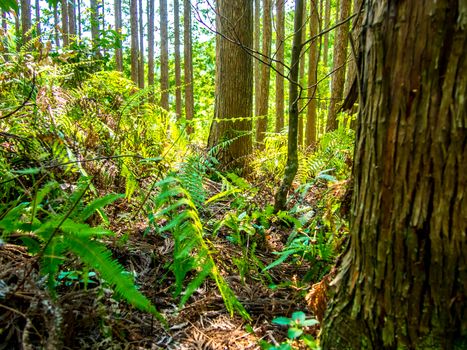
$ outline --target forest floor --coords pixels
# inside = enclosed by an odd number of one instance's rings
[[[9,300],[3,300],[0,316],[0,349],[27,348],[35,349],[34,344],[47,344],[46,349],[62,348],[67,349],[260,349],[261,341],[276,346],[287,338],[287,328],[270,323],[275,317],[290,316],[292,312],[302,311],[309,316],[314,315],[304,298],[316,281],[300,282],[312,266],[308,262],[279,264],[265,274],[258,266],[267,266],[279,257],[274,253],[282,250],[291,229],[281,225],[271,225],[262,244],[258,244],[255,255],[259,262],[253,263],[240,275],[239,269],[233,262],[242,258],[242,249],[228,240],[221,232],[210,237],[212,249],[219,269],[239,300],[251,317],[251,321],[229,314],[214,281],[208,279],[190,298],[184,307],[179,309],[173,296],[174,278],[168,267],[173,258],[174,243],[170,237],[152,232],[146,219],[122,220],[126,203],[115,203],[110,222],[114,222],[112,229],[117,234],[113,241],[107,242],[115,258],[129,271],[133,274],[140,289],[154,304],[167,320],[168,326],[164,326],[149,314],[138,311],[121,300],[111,290],[100,285],[100,280],[91,278],[87,286],[73,276],[63,277],[64,282],[57,290],[57,299],[51,298],[44,285],[44,279],[40,277],[37,261],[20,246],[6,244],[0,247],[0,275],[1,289],[9,291]],[[309,192],[309,206],[324,189],[318,185]],[[219,204],[213,215],[219,215],[230,207],[228,201]],[[69,271],[80,268],[80,262],[76,259],[67,262]],[[306,333],[316,337],[319,330],[317,325],[306,329]],[[208,185],[212,195],[221,188],[212,180]],[[256,197],[264,200],[272,199],[272,193],[264,193]],[[325,301],[321,295],[321,305],[312,306],[323,309]],[[303,344],[297,342],[293,348],[306,348]]]

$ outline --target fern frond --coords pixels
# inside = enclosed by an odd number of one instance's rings
[[[93,267],[102,274],[103,278],[115,288],[116,292],[134,306],[143,311],[150,312],[161,321],[165,322],[163,316],[159,313],[148,299],[137,289],[129,275],[125,271],[124,269],[116,260],[112,259],[112,253],[102,244],[94,240],[90,240],[87,236],[82,237],[77,234],[67,234],[65,242],[68,248],[78,256],[88,265]]]

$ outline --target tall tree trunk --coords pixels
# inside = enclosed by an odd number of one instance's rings
[[[219,147],[216,154],[222,166],[226,168],[236,168],[245,171],[247,167],[247,157],[252,151],[252,139],[250,133],[252,129],[251,119],[253,103],[252,97],[253,93],[253,64],[252,57],[238,45],[227,40],[218,35],[216,39],[216,84],[215,115],[211,128],[208,143],[208,148],[212,149],[226,140],[233,140],[228,144]],[[238,40],[247,47],[253,47],[253,2],[249,0],[218,0],[217,5],[216,25],[217,31],[234,40]]]
[[[160,57],[161,73],[160,79],[161,95],[161,106],[164,110],[169,111],[169,82],[168,41],[168,37],[167,0],[160,0],[160,29],[161,51]]]
[[[184,0],[184,74],[185,96],[185,115],[187,126],[186,130],[189,135],[193,132],[193,127],[192,123],[194,115],[193,77],[192,48],[192,40],[191,17],[191,11],[190,0]]]
[[[331,99],[328,112],[326,127],[326,131],[332,131],[338,128],[337,113],[342,101],[345,78],[345,67],[347,56],[347,52],[349,28],[348,22],[338,27],[334,45],[334,49],[333,72],[331,86]],[[351,3],[350,0],[340,0],[340,13],[339,20],[342,21],[349,17],[350,13],[350,7]]]
[[[467,111],[467,3],[463,1],[434,0],[416,1],[367,0],[362,38],[361,89],[362,96],[356,143],[350,245],[335,282],[337,289],[325,317],[321,344],[323,349],[464,349],[467,345],[467,238],[467,206],[465,202],[467,190]]]
[[[276,66],[277,71],[275,76],[276,96],[275,94],[276,115],[275,132],[279,132],[283,129],[284,125],[284,98],[285,100],[284,91],[284,66],[280,63],[285,63],[284,59],[285,21],[284,0],[276,0],[276,14],[277,12],[276,21],[277,25],[276,40],[276,45],[277,59],[279,62]]]
[[[276,212],[285,209],[287,196],[298,169],[298,154],[297,150],[298,132],[298,122],[299,112],[298,108],[299,88],[297,83],[299,76],[299,66],[301,49],[302,37],[303,9],[303,0],[295,0],[294,32],[292,49],[290,78],[289,85],[289,115],[288,138],[288,150],[286,167],[281,185],[277,191],[275,197],[275,202],[274,209]]]
[[[68,31],[69,34],[71,39],[72,40],[76,41],[76,12],[75,8],[76,4],[76,0],[68,0],[68,15],[69,19],[68,24],[69,24]]]
[[[323,0],[325,1],[324,20],[324,30],[328,29],[330,27],[331,7],[331,0]],[[328,55],[329,45],[329,32],[324,33],[323,55],[323,63],[324,67],[327,67],[329,53]]]
[[[28,42],[31,38],[29,31],[31,28],[31,4],[30,0],[21,0],[21,17],[22,39],[22,43],[23,45]]]
[[[59,24],[59,22],[58,3],[59,2],[55,2],[53,7],[54,25],[54,32],[55,44],[58,49],[60,46]]]
[[[138,71],[138,54],[139,50],[138,45],[138,19],[137,0],[130,0],[130,14],[131,36],[131,78],[134,83],[138,86],[138,80],[139,76]]]
[[[64,47],[69,45],[69,37],[68,28],[69,30],[68,21],[68,9],[67,0],[62,0],[61,3],[61,21],[62,39],[63,45]]]
[[[298,105],[299,114],[298,131],[298,146],[299,148],[303,147],[304,133],[304,117],[302,111],[304,104],[304,100],[299,98]],[[300,59],[299,76],[299,82],[302,87],[306,87],[306,76],[305,72],[306,60],[306,56],[305,52],[303,52]],[[306,16],[307,12],[307,1],[303,0],[303,11],[302,36],[302,42],[304,42],[306,38],[306,26],[307,20]]]
[[[154,30],[155,8],[155,0],[148,0],[148,86],[154,86],[154,46],[155,42],[154,37]],[[154,102],[154,94],[152,91],[149,96],[150,102]]]
[[[254,0],[254,30],[253,34],[254,38],[254,51],[257,52],[261,51],[260,42],[261,44],[261,25],[260,21],[261,15],[261,0]],[[253,65],[254,63],[254,113],[255,117],[259,115],[258,109],[260,102],[259,103],[260,95],[260,80],[261,72],[260,74],[261,62],[258,60],[254,60]]]
[[[101,12],[100,19],[102,20],[101,29],[103,31],[105,31],[106,27],[105,16],[105,0],[100,0],[100,6],[98,6],[98,9],[101,8]],[[107,50],[106,46],[103,46],[103,53],[105,57],[107,54]]]
[[[270,69],[269,64],[261,64],[260,77],[260,84],[258,94],[259,98],[258,100],[256,128],[256,137],[257,147],[260,149],[264,149],[264,142],[265,134],[267,130],[268,120],[269,90],[270,76]],[[263,61],[264,61],[270,64],[270,60],[268,59],[271,55],[272,27],[272,4],[271,0],[263,0],[263,28],[262,47]]]
[[[97,45],[97,44],[99,40],[99,22],[98,7],[97,0],[90,0],[91,12],[91,37],[93,44],[93,50],[98,54],[96,55],[100,55],[100,51]]]
[[[39,38],[41,36],[41,32],[40,17],[41,19],[40,12],[40,2],[39,0],[35,0],[35,14],[36,30],[36,34]]]
[[[143,4],[142,0],[138,0],[138,4],[139,32],[139,37],[138,60],[138,86],[142,89],[143,89],[145,85],[144,66],[144,42],[143,19],[143,8],[142,4]]]
[[[180,25],[179,10],[180,12],[179,0],[174,0],[174,36],[175,36],[174,40],[175,62],[175,82],[176,88],[175,92],[176,98],[176,113],[177,119],[180,119],[182,115],[182,93],[181,95],[182,89],[181,75],[181,71],[180,40]]]
[[[81,14],[81,1],[83,0],[77,0],[77,21],[78,37],[80,41],[82,38],[82,31]]]
[[[317,108],[316,91],[317,93],[317,79],[319,55],[318,48],[318,39],[315,39],[310,45],[309,51],[308,82],[308,86],[311,87],[306,94],[311,98],[308,103],[306,129],[305,136],[305,144],[307,148],[314,145],[317,139],[316,134]],[[315,37],[318,33],[319,27],[318,0],[310,0],[310,37]]]
[[[114,0],[115,23],[115,29],[117,33],[118,37],[117,38],[117,44],[115,49],[116,69],[121,72],[123,71],[123,56],[122,41],[120,36],[122,33],[122,11],[121,0]]]

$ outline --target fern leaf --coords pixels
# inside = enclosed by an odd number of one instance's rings
[[[112,259],[111,252],[104,245],[86,237],[84,238],[74,234],[70,234],[66,236],[66,243],[69,249],[82,259],[87,264],[93,267],[102,274],[103,278],[113,285],[118,294],[128,301],[129,303],[143,311],[150,312],[161,321],[165,322],[164,318],[155,308],[147,298],[140,292],[137,289],[129,275],[125,274],[125,270],[117,261]]]
[[[94,200],[85,207],[83,211],[79,214],[79,218],[82,222],[83,221],[87,220],[94,212],[112,203],[118,199],[122,198],[125,196],[122,194],[110,194],[103,197]]]

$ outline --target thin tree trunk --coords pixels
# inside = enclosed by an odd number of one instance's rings
[[[139,76],[138,71],[138,54],[139,50],[138,45],[138,19],[137,0],[130,0],[130,14],[131,36],[131,78],[134,83],[138,86],[138,80]]]
[[[41,35],[40,14],[40,2],[39,0],[35,0],[35,12],[36,30],[36,34],[39,38]]]
[[[61,3],[61,24],[62,38],[63,46],[65,47],[69,45],[69,39],[68,32],[69,28],[68,23],[68,9],[67,0],[62,0]]]
[[[148,86],[154,86],[154,42],[155,44],[154,37],[154,28],[155,0],[148,0]],[[154,94],[152,91],[149,96],[150,102],[154,103]]]
[[[302,53],[300,60],[299,77],[300,86],[305,87],[306,85],[306,75],[305,71],[306,61],[306,54]],[[298,136],[298,146],[299,148],[303,147],[304,133],[304,114],[299,112]],[[304,42],[306,38],[307,27],[306,24],[307,20],[306,16],[307,12],[307,1],[303,0],[303,11],[302,36],[302,42]],[[304,100],[300,99],[298,102],[298,110],[304,112],[302,111],[304,104]]]
[[[299,66],[301,49],[302,35],[303,11],[303,0],[295,0],[295,7],[294,30],[289,87],[289,115],[288,138],[288,147],[287,162],[282,183],[275,195],[275,202],[274,209],[276,212],[285,209],[287,196],[298,169],[298,154],[297,150],[298,132],[298,102],[299,94],[297,82],[299,77]]]
[[[258,100],[256,128],[256,141],[258,149],[264,149],[264,144],[265,134],[267,130],[268,120],[269,89],[270,77],[270,68],[268,64],[261,64],[260,77],[260,84],[258,94]],[[269,63],[267,57],[271,56],[272,26],[272,5],[271,0],[263,0],[263,27],[262,48],[263,60]]]
[[[324,30],[328,29],[330,27],[331,7],[331,0],[324,0],[325,2],[325,7],[324,26]],[[328,59],[329,53],[328,55],[329,45],[329,32],[324,33],[323,62],[324,67],[327,67],[328,63]]]
[[[338,128],[337,113],[342,101],[345,78],[345,66],[347,58],[347,52],[349,28],[348,22],[338,27],[334,45],[334,53],[333,72],[331,86],[331,99],[327,118],[326,131],[332,131]],[[349,17],[350,13],[350,7],[351,3],[350,0],[340,0],[340,13],[339,20],[342,21]]]
[[[161,73],[160,79],[161,95],[161,106],[165,111],[169,111],[169,86],[168,47],[168,37],[167,0],[160,0],[160,29],[161,51],[160,57]]]
[[[174,34],[175,38],[174,42],[175,60],[175,82],[176,88],[175,92],[176,98],[176,115],[177,119],[180,119],[182,115],[182,90],[181,84],[182,86],[181,77],[181,71],[180,40],[180,25],[179,10],[180,12],[179,0],[174,0]]]
[[[54,22],[54,26],[55,44],[58,49],[60,46],[59,24],[59,17],[58,8],[58,4],[56,1],[54,4],[53,10]]]
[[[216,155],[224,168],[239,169],[241,173],[247,170],[247,156],[252,152],[252,139],[250,133],[252,129],[251,119],[253,103],[252,97],[253,89],[253,64],[252,57],[242,48],[218,35],[216,39],[216,86],[215,117],[211,127],[208,143],[208,149],[217,148]],[[216,27],[218,32],[234,40],[238,40],[247,47],[253,47],[253,2],[249,0],[219,0],[217,4]],[[232,142],[216,147],[227,139]]]
[[[465,349],[467,344],[467,310],[466,306],[467,284],[467,206],[465,201],[467,190],[467,147],[467,31],[466,2],[441,0],[411,1],[367,0],[361,49],[361,107],[356,135],[355,161],[353,171],[354,191],[350,222],[350,244],[334,283],[336,289],[323,323],[321,345],[323,349]]]
[[[101,11],[101,18],[102,22],[101,26],[101,30],[104,31],[106,30],[105,13],[105,0],[101,0],[101,7],[100,5]],[[105,57],[107,54],[107,49],[105,45],[103,48],[103,53]]]
[[[307,95],[312,99],[308,101],[307,118],[305,137],[305,144],[307,148],[315,145],[317,139],[316,134],[317,106],[316,94],[317,90],[317,79],[319,55],[318,50],[318,39],[311,43],[309,50],[308,85],[312,88],[309,89]],[[318,0],[310,0],[310,37],[315,37],[318,33],[319,28]]]
[[[118,37],[117,38],[117,44],[115,49],[116,69],[121,72],[123,71],[123,58],[122,41],[120,36],[122,32],[122,15],[121,0],[114,0],[115,23],[115,29],[117,33]]]
[[[82,31],[81,14],[81,0],[77,0],[77,23],[78,33],[78,37],[81,41],[82,37]]]
[[[284,66],[280,63],[285,63],[284,58],[284,51],[285,29],[284,31],[285,21],[284,0],[276,0],[276,14],[277,12],[276,20],[277,24],[276,43],[277,60],[280,62],[277,65],[277,71],[275,76],[276,96],[275,94],[276,115],[275,132],[279,132],[283,129],[284,125],[284,101],[285,97],[284,92]]]
[[[192,123],[194,115],[193,76],[192,49],[192,40],[191,17],[191,11],[190,0],[184,0],[184,74],[185,96],[185,115],[187,126],[186,130],[188,134],[192,133],[194,129]]]
[[[145,85],[144,66],[144,42],[143,19],[143,8],[142,4],[143,4],[142,0],[138,0],[138,5],[139,29],[139,38],[138,61],[138,83],[139,87],[143,89]]]

